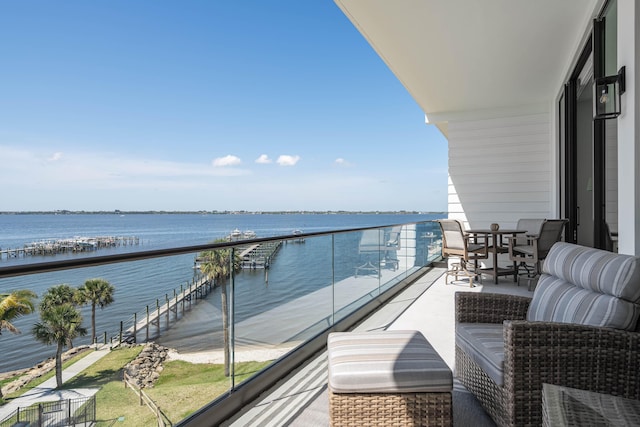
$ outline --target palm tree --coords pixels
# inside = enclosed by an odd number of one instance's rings
[[[3,328],[15,334],[21,333],[12,323],[13,320],[23,315],[29,314],[34,311],[34,304],[33,300],[38,297],[35,293],[29,290],[20,290],[7,294],[0,294],[0,335],[1,335]],[[0,388],[0,402],[3,397],[1,387]]]
[[[76,301],[77,301],[81,304],[91,304],[91,325],[92,331],[91,342],[94,343],[96,338],[96,331],[95,320],[96,306],[104,307],[111,304],[114,300],[113,296],[115,289],[108,281],[98,278],[93,278],[85,281],[83,285],[79,288]]]
[[[201,261],[200,266],[200,271],[209,279],[213,280],[215,284],[219,285],[221,289],[221,303],[223,330],[225,376],[230,376],[230,352],[229,331],[228,308],[227,291],[226,282],[233,269],[234,273],[240,271],[241,267],[241,258],[236,252],[232,263],[231,256],[231,249],[217,249],[219,250],[206,251],[202,252],[199,257]],[[223,239],[219,239],[213,243],[223,243],[227,241]]]
[[[40,305],[40,310],[45,309],[50,307],[67,303],[73,305],[77,305],[77,290],[69,285],[67,284],[59,284],[49,288],[43,296]]]
[[[34,311],[34,304],[33,300],[38,297],[35,293],[29,290],[21,290],[6,294],[0,294],[0,336],[3,329],[16,334],[21,332],[10,322],[15,319],[23,315],[29,314]]]
[[[36,323],[32,329],[32,333],[37,340],[47,345],[56,344],[56,354],[55,358],[56,380],[57,388],[62,387],[62,350],[65,345],[70,347],[72,339],[77,337],[86,335],[86,328],[82,327],[82,316],[78,310],[70,303],[63,303],[63,304],[51,306],[40,304],[40,322]]]
[[[39,307],[40,311],[48,309],[52,307],[65,304],[69,304],[75,307],[78,305],[78,290],[67,284],[58,284],[60,285],[55,285],[49,288],[42,297]],[[69,341],[69,347],[73,347],[73,343]]]

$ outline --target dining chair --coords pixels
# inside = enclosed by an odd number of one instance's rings
[[[525,234],[518,235],[514,237],[516,240],[516,246],[523,244],[527,244],[528,239],[525,235],[538,235],[545,218],[520,218],[517,222],[516,229],[526,231]]]
[[[611,252],[618,252],[617,243],[617,235],[614,236],[608,223],[605,220],[604,224],[605,232],[605,247],[604,249]]]
[[[487,236],[481,237],[482,242],[471,242],[472,238],[465,234],[461,223],[457,220],[444,219],[438,221],[442,234],[442,257],[455,257],[459,258],[459,262],[451,264],[446,273],[445,282],[447,285],[448,276],[453,275],[457,281],[459,276],[461,275],[469,277],[470,287],[473,287],[473,278],[477,276],[482,280],[482,275],[476,272],[478,259],[488,259],[488,241]],[[468,265],[470,261],[474,261],[474,271],[470,271]],[[473,239],[479,238],[475,235]]]
[[[363,230],[358,249],[359,253],[365,260],[364,264],[355,267],[355,277],[357,277],[362,270],[369,275],[379,276],[380,272],[381,250],[384,246],[384,241],[385,235],[384,230],[380,229]]]
[[[545,221],[545,218],[520,218],[517,222],[516,229],[525,231],[525,233],[509,237],[509,239],[515,239],[513,243],[514,246],[525,246],[529,244],[530,238],[528,235],[538,235],[543,222]],[[517,264],[514,261],[514,280],[518,278],[518,273],[521,268],[525,270],[528,276],[532,274],[534,270],[534,266],[529,266],[526,262],[521,262]]]
[[[564,227],[568,220],[564,219],[552,219],[543,221],[537,234],[531,233],[524,234],[527,240],[524,244],[516,239],[510,239],[508,251],[510,260],[514,262],[515,266],[515,274],[519,282],[520,277],[519,272],[520,268],[524,265],[527,272],[525,274],[529,280],[529,284],[528,289],[531,290],[533,279],[539,276],[540,272],[541,261],[545,259],[553,244],[560,241]],[[530,264],[532,265],[532,270],[525,267]]]

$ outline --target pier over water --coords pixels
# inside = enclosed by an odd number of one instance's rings
[[[96,237],[77,237],[61,239],[49,239],[37,241],[26,244],[21,248],[7,249],[0,248],[0,260],[31,256],[43,256],[60,254],[65,253],[75,253],[95,251],[100,249],[120,246],[139,245],[140,241],[139,237],[131,236],[100,236]]]

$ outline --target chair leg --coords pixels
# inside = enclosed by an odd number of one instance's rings
[[[472,274],[468,269],[467,267],[467,263],[465,260],[461,259],[461,263],[462,269],[464,274],[469,278],[470,286],[472,288],[474,287],[473,280],[473,279],[476,275],[475,270]]]
[[[460,263],[456,262],[454,262],[449,266],[445,274],[445,283],[447,286],[448,282],[448,278],[450,275],[454,276],[456,281],[458,280],[458,276],[460,269]]]
[[[540,260],[538,260],[535,264],[533,276],[529,276],[528,287],[528,291],[532,291],[532,284],[537,285],[537,280],[539,277],[541,273],[541,269]],[[535,286],[534,287],[535,290]]]
[[[469,278],[470,282],[470,287],[474,287],[473,278],[478,275],[474,271],[473,273],[468,270],[466,261],[460,258],[460,262],[451,263],[451,264],[445,274],[445,284],[448,285],[448,276],[454,276],[456,281],[458,281],[460,276],[465,276]]]

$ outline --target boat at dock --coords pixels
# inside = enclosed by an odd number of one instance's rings
[[[229,241],[236,241],[252,239],[256,238],[257,236],[256,232],[252,230],[245,230],[244,232],[237,228],[236,228],[225,238]]]
[[[236,241],[241,239],[242,237],[242,232],[238,229],[236,228],[231,232],[227,238],[228,240],[232,241]]]
[[[306,240],[302,237],[300,236],[303,234],[302,230],[298,229],[296,229],[292,231],[292,235],[297,236],[292,239],[290,239],[291,242],[298,243],[304,243],[305,241]]]

